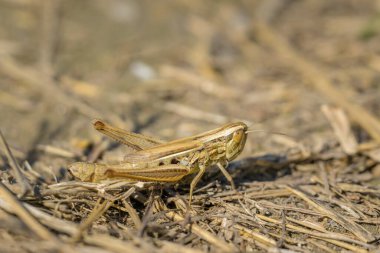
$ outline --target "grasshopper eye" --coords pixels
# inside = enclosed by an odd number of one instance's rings
[[[241,130],[239,130],[233,134],[233,139],[236,143],[240,143],[242,140],[244,136],[244,132]]]
[[[235,132],[232,135],[231,139],[227,142],[226,147],[226,157],[228,161],[230,161],[236,158],[242,151],[244,147],[246,140],[246,135],[244,131],[243,130],[239,130]]]

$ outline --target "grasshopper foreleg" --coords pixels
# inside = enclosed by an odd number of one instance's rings
[[[218,161],[217,165],[218,167],[221,171],[225,177],[229,182],[233,190],[236,191],[236,187],[232,177],[228,172],[224,166],[220,163]]]

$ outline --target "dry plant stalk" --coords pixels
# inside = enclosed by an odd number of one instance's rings
[[[336,108],[326,105],[322,105],[321,109],[329,121],[334,131],[334,132],[342,146],[343,150],[348,154],[351,155],[355,154],[358,150],[358,145],[354,136],[351,130],[350,124],[348,119],[344,111],[340,108]]]
[[[114,127],[100,120],[96,120],[93,124],[96,130],[132,148],[136,151],[126,156],[125,161],[118,164],[108,164],[78,162],[70,165],[69,170],[76,177],[82,181],[93,182],[98,182],[111,179],[121,179],[129,181],[175,182],[190,174],[197,173],[190,185],[189,203],[191,203],[193,191],[199,181],[207,168],[216,164],[235,190],[235,186],[232,177],[225,169],[230,161],[234,160],[242,151],[246,141],[248,126],[241,122],[227,124],[219,128],[197,135],[165,143],[156,139],[142,135],[129,132],[119,128]]]

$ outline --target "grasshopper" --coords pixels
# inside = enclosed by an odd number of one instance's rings
[[[139,134],[133,133],[110,125],[100,120],[95,120],[93,123],[94,128],[104,134],[132,148],[135,151],[125,156],[124,161],[116,164],[108,164],[77,162],[70,165],[69,170],[74,176],[82,181],[91,182],[98,182],[111,179],[119,179],[131,181],[172,182],[176,182],[190,174],[197,173],[190,184],[189,203],[191,203],[194,189],[207,168],[213,165],[217,165],[229,182],[234,190],[236,189],[232,178],[225,168],[227,167],[229,162],[235,159],[242,151],[246,141],[248,128],[246,124],[239,122],[227,124],[219,128],[197,135],[168,142],[165,143],[159,140]]]

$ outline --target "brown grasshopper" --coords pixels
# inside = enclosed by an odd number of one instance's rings
[[[193,191],[199,181],[207,168],[213,165],[217,165],[227,179],[231,184],[232,188],[236,189],[232,178],[225,168],[229,162],[236,158],[243,150],[246,140],[248,127],[245,123],[239,122],[227,124],[219,128],[197,135],[172,141],[165,143],[156,139],[117,128],[99,120],[95,120],[93,123],[95,129],[108,136],[134,149],[133,153],[126,155],[124,161],[116,164],[108,164],[77,162],[70,165],[69,170],[74,176],[82,181],[93,182],[99,182],[104,180],[117,179],[132,181],[169,182],[176,182],[180,180],[185,176],[193,173],[197,173],[190,185],[189,202],[191,203]]]

